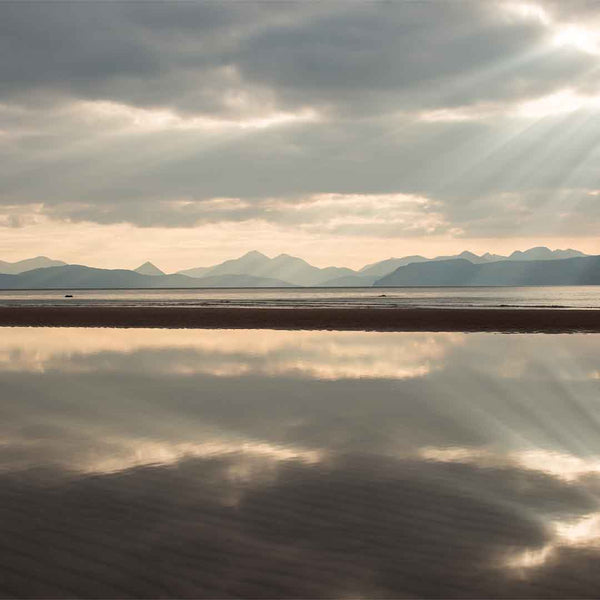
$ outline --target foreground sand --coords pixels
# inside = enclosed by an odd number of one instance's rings
[[[296,308],[172,307],[61,306],[45,307],[21,306],[17,307],[0,307],[0,326],[104,327],[214,328],[345,330],[401,331],[475,331],[564,333],[573,332],[600,332],[600,310],[560,309],[518,309],[510,308],[488,309],[476,308],[462,309],[396,308]]]

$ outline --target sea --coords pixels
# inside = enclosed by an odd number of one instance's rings
[[[37,306],[70,305],[158,306],[174,306],[289,307],[363,307],[494,308],[513,307],[517,308],[600,309],[600,286],[546,286],[542,287],[432,287],[382,288],[236,288],[167,289],[43,290],[0,290],[0,306],[32,305]]]
[[[600,334],[502,334],[498,333],[106,328],[0,327],[0,598],[595,598],[600,586]],[[600,287],[545,288],[416,288],[2,291],[0,305],[305,306],[391,306],[600,308]]]

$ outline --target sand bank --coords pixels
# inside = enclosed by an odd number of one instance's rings
[[[562,309],[524,309],[504,308],[492,309],[470,308],[466,309],[390,308],[299,308],[169,307],[62,306],[45,307],[22,306],[18,307],[0,307],[0,326],[95,327],[219,328],[398,331],[476,331],[565,333],[572,332],[600,332],[600,310]]]

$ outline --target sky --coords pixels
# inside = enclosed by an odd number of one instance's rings
[[[449,254],[463,251],[508,253],[538,245],[600,252],[600,2],[585,0],[521,2],[509,0],[273,1],[13,1],[0,1],[0,259],[12,261],[38,255],[101,267],[134,268],[148,259],[168,271],[214,264],[252,250],[297,255],[318,266],[359,266],[392,256]]]

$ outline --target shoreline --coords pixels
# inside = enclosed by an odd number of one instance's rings
[[[55,306],[50,307],[30,306],[0,307],[0,326],[55,327],[161,328],[212,329],[282,329],[362,331],[483,332],[528,333],[600,333],[600,310],[570,309],[482,308],[292,308],[177,307]]]

